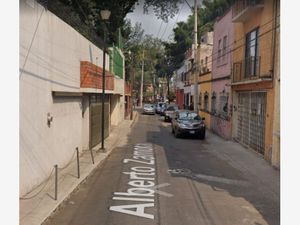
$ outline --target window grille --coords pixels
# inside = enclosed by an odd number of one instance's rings
[[[199,98],[199,102],[200,108],[201,110],[202,100],[202,93],[200,91]]]
[[[214,114],[216,114],[216,98],[217,100],[216,94],[217,93],[213,92],[211,102],[211,112]]]
[[[219,102],[219,114],[222,116],[226,117],[228,114],[228,104],[229,94],[224,92],[222,92],[220,93]]]
[[[208,111],[209,107],[209,96],[208,92],[205,92],[204,97],[204,111]]]

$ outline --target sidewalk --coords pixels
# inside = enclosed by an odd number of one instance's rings
[[[232,167],[237,169],[243,173],[251,183],[260,187],[260,191],[271,197],[275,199],[279,202],[280,200],[280,171],[274,168],[264,159],[262,155],[258,153],[253,150],[245,148],[245,147],[238,143],[230,140],[227,141],[220,137],[208,131],[206,139],[204,142],[204,146],[211,150],[209,151],[213,154],[229,163]]]
[[[110,154],[112,150],[122,142],[127,141],[127,133],[129,133],[133,124],[136,120],[138,114],[135,110],[133,117],[133,120],[123,120],[120,125],[114,128],[107,139],[105,139],[105,143],[106,153],[98,151],[100,145],[95,147],[93,152],[94,158],[94,165],[92,162],[91,152],[88,150],[81,153],[79,161],[80,169],[80,178],[77,177],[77,164],[76,157],[74,157],[70,164],[65,168],[61,170],[58,170],[58,193],[57,200],[54,200],[54,183],[55,179],[53,175],[45,185],[43,189],[43,185],[25,196],[23,198],[29,198],[28,200],[19,200],[20,214],[19,220],[21,225],[40,225],[50,216],[52,212],[59,208],[59,207],[81,183],[85,181],[92,172],[103,163]],[[32,198],[31,196],[36,196]]]

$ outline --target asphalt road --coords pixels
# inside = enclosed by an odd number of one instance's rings
[[[159,116],[140,115],[128,137],[127,143],[116,148],[105,162],[89,177],[87,181],[78,188],[58,211],[43,224],[48,225],[148,225],[152,224],[167,225],[228,225],[241,225],[280,224],[279,196],[270,191],[267,185],[262,182],[254,175],[232,166],[229,161],[217,155],[213,148],[222,148],[222,141],[211,143],[215,140],[209,132],[206,140],[200,140],[188,138],[184,139],[175,139],[171,133],[170,124],[162,122]]]

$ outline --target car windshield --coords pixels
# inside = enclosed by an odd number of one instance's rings
[[[176,106],[169,106],[167,109],[167,111],[173,111],[178,110],[178,107]]]
[[[179,119],[182,120],[201,120],[201,117],[197,114],[193,112],[180,112],[179,115]]]
[[[155,107],[151,104],[145,104],[144,107],[147,108],[152,108]]]

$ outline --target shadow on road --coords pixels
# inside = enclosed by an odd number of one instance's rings
[[[266,191],[266,187],[262,188],[262,184],[258,181],[254,182],[248,179],[248,175],[233,167],[225,160],[220,158],[216,153],[215,149],[212,149],[210,144],[213,134],[207,131],[207,136],[205,140],[201,140],[193,138],[184,138],[176,139],[171,132],[171,123],[163,123],[162,119],[158,115],[155,119],[160,120],[159,131],[151,131],[147,132],[147,141],[161,147],[160,150],[164,151],[167,160],[169,172],[172,177],[184,177],[193,181],[208,185],[215,191],[226,191],[232,196],[238,198],[242,198],[249,202],[259,213],[268,224],[280,224],[280,209],[279,196],[275,197],[270,194]],[[216,147],[221,148],[222,143],[219,143]],[[254,221],[250,224],[261,224]],[[206,207],[204,203],[202,207]],[[210,221],[214,221],[212,217]]]

